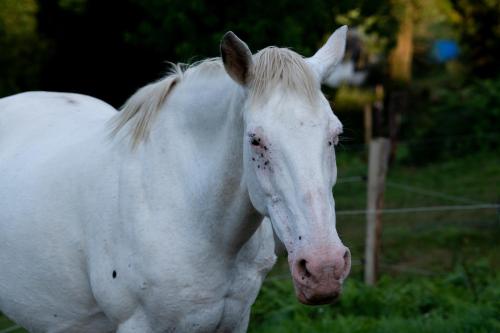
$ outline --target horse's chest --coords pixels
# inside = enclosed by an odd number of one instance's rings
[[[176,255],[165,261],[158,256],[142,255],[148,262],[132,260],[133,254],[121,256],[130,260],[126,262],[105,260],[96,265],[91,278],[94,292],[99,304],[109,318],[118,323],[120,327],[130,322],[137,322],[138,327],[150,327],[143,332],[241,332],[246,330],[251,307],[257,295],[265,275],[275,262],[272,232],[269,225],[269,230],[261,227],[232,260],[226,260],[219,254],[209,255],[201,252],[196,256],[181,260]]]
[[[179,326],[181,332],[187,331],[194,332],[238,332],[246,329],[250,309],[259,291],[263,279],[255,273],[254,277],[250,279],[245,276],[238,276],[230,283],[223,287],[224,292],[218,295],[214,295],[211,301],[200,299],[197,303],[194,297],[189,307],[184,310],[185,315]]]
[[[211,296],[206,293],[206,285],[201,284],[189,293],[190,301],[186,303],[187,307],[183,310],[184,316],[178,327],[181,332],[187,331],[192,332],[244,332],[247,328],[251,307],[255,300],[261,287],[264,278],[267,273],[273,266],[275,259],[274,252],[271,250],[272,246],[260,248],[258,255],[248,260],[242,260],[231,270],[226,273],[226,282],[213,292]],[[195,296],[200,294],[200,298]]]

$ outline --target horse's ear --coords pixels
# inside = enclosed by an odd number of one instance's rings
[[[252,53],[246,44],[236,36],[233,32],[229,31],[222,38],[220,46],[221,57],[226,71],[230,76],[234,80],[241,85],[245,85],[249,82],[252,64]]]
[[[333,71],[336,65],[341,62],[344,56],[346,44],[347,26],[345,25],[336,30],[329,38],[327,42],[311,57],[306,60],[307,62],[317,74],[322,83],[327,78],[328,78]]]

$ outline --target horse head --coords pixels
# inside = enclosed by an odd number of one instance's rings
[[[298,300],[306,304],[322,304],[331,302],[339,296],[343,282],[350,270],[350,251],[342,243],[336,230],[335,206],[332,191],[337,175],[335,146],[342,131],[342,124],[332,111],[329,103],[321,91],[321,83],[329,76],[344,55],[347,26],[338,29],[312,57],[307,59],[288,49],[269,47],[253,55],[247,45],[230,31],[225,35],[221,43],[221,54],[225,69],[231,78],[243,87],[247,96],[243,109],[244,125],[244,171],[250,199],[256,210],[270,219],[274,230],[287,249],[290,268]]]

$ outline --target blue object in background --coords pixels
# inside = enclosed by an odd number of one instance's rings
[[[434,42],[433,50],[433,54],[436,59],[440,62],[445,62],[457,58],[459,51],[459,47],[456,41],[441,39],[443,40],[438,40]]]

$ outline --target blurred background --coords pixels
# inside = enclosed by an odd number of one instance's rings
[[[289,47],[305,56],[311,56],[338,26],[347,24],[350,28],[346,58],[323,89],[335,112],[344,124],[344,134],[337,149],[339,176],[334,192],[337,212],[337,228],[344,243],[352,249],[353,268],[340,301],[332,305],[308,307],[296,302],[285,258],[281,258],[265,282],[252,312],[249,332],[500,332],[500,153],[500,0],[277,0],[273,1],[131,0],[0,0],[0,97],[28,90],[52,90],[89,94],[118,107],[138,88],[161,77],[168,68],[167,61],[189,63],[218,55],[219,41],[224,32],[232,30],[255,51],[270,45]],[[381,167],[388,166],[377,194],[375,266],[371,282],[367,281],[365,268],[369,254],[366,250],[368,203],[369,146],[380,137],[387,138],[389,150],[379,158]],[[0,315],[0,333],[24,331]]]

